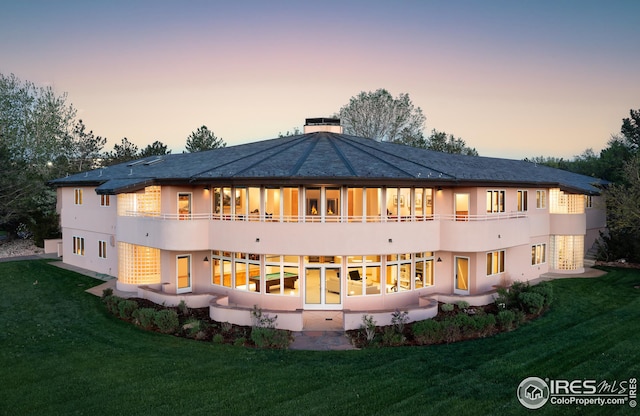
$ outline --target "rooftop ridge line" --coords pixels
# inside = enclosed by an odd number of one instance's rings
[[[250,154],[235,158],[224,163],[211,167],[208,169],[194,174],[189,177],[192,181],[205,173],[234,163],[240,160],[248,158],[266,152],[264,149],[253,152]],[[276,145],[268,149],[269,151],[280,148],[286,148],[295,146],[303,142],[299,140],[301,136],[298,136],[285,142]],[[255,166],[256,163],[248,167],[247,167],[235,173],[236,175],[247,170],[251,167]],[[259,161],[262,161],[266,159],[271,156],[266,156]]]

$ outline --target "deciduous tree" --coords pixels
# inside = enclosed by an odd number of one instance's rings
[[[8,76],[0,74],[0,227],[14,234],[18,228],[26,226],[32,231],[41,226],[43,218],[51,218],[51,213],[55,213],[55,193],[46,186],[46,181],[63,174],[67,167],[66,162],[69,150],[72,146],[71,132],[76,111],[67,101],[67,94],[57,95],[51,87],[38,87],[32,82],[22,81],[12,74]],[[57,221],[54,221],[51,229],[57,228]]]
[[[351,98],[349,103],[341,108],[336,116],[340,118],[345,133],[381,141],[408,143],[418,140],[422,134],[426,118],[419,107],[415,107],[407,94],[401,93],[396,99],[385,89],[379,89],[373,92],[362,92],[356,96]]]

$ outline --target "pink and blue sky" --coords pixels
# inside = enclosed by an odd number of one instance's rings
[[[2,0],[0,6],[0,71],[66,93],[88,128],[109,139],[105,151],[125,137],[141,148],[159,139],[175,152],[183,151],[187,136],[203,124],[231,145],[273,137],[302,126],[306,117],[331,116],[359,92],[386,88],[393,96],[406,92],[427,117],[425,133],[434,128],[461,137],[484,156],[520,158],[543,155],[569,158],[592,147],[597,153],[618,130],[631,108],[640,109],[640,56],[638,52],[640,0],[497,1],[277,1],[14,1]]]

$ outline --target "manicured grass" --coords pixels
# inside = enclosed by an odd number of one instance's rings
[[[143,331],[106,313],[99,299],[83,291],[101,282],[56,267],[41,261],[0,263],[0,414],[23,415],[75,414],[110,415],[152,414],[156,415],[193,414],[323,415],[530,414],[516,399],[516,387],[525,377],[614,380],[640,378],[640,288],[640,272],[617,269],[598,279],[564,279],[553,282],[556,299],[549,313],[517,330],[486,339],[439,346],[368,349],[342,352],[259,350],[217,345]],[[534,414],[638,414],[627,406],[586,407],[546,405]]]

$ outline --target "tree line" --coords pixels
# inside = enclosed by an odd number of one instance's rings
[[[640,264],[640,110],[631,109],[628,117],[623,118],[619,133],[612,135],[605,148],[598,153],[589,148],[582,153],[569,160],[560,159],[552,157],[536,157],[529,161],[610,181],[602,188],[607,210],[607,222],[608,232],[601,234],[599,255],[601,259],[610,261],[622,259]]]
[[[85,126],[83,120],[77,118],[77,111],[68,100],[67,94],[57,95],[51,87],[40,87],[31,82],[21,80],[13,74],[6,76],[0,73],[0,230],[13,235],[32,235],[37,243],[59,233],[56,211],[56,194],[46,183],[52,179],[148,156],[170,154],[167,146],[158,140],[142,149],[124,137],[110,152],[103,149],[108,139],[95,134]],[[227,146],[224,141],[203,125],[186,137],[186,152],[194,152]]]

